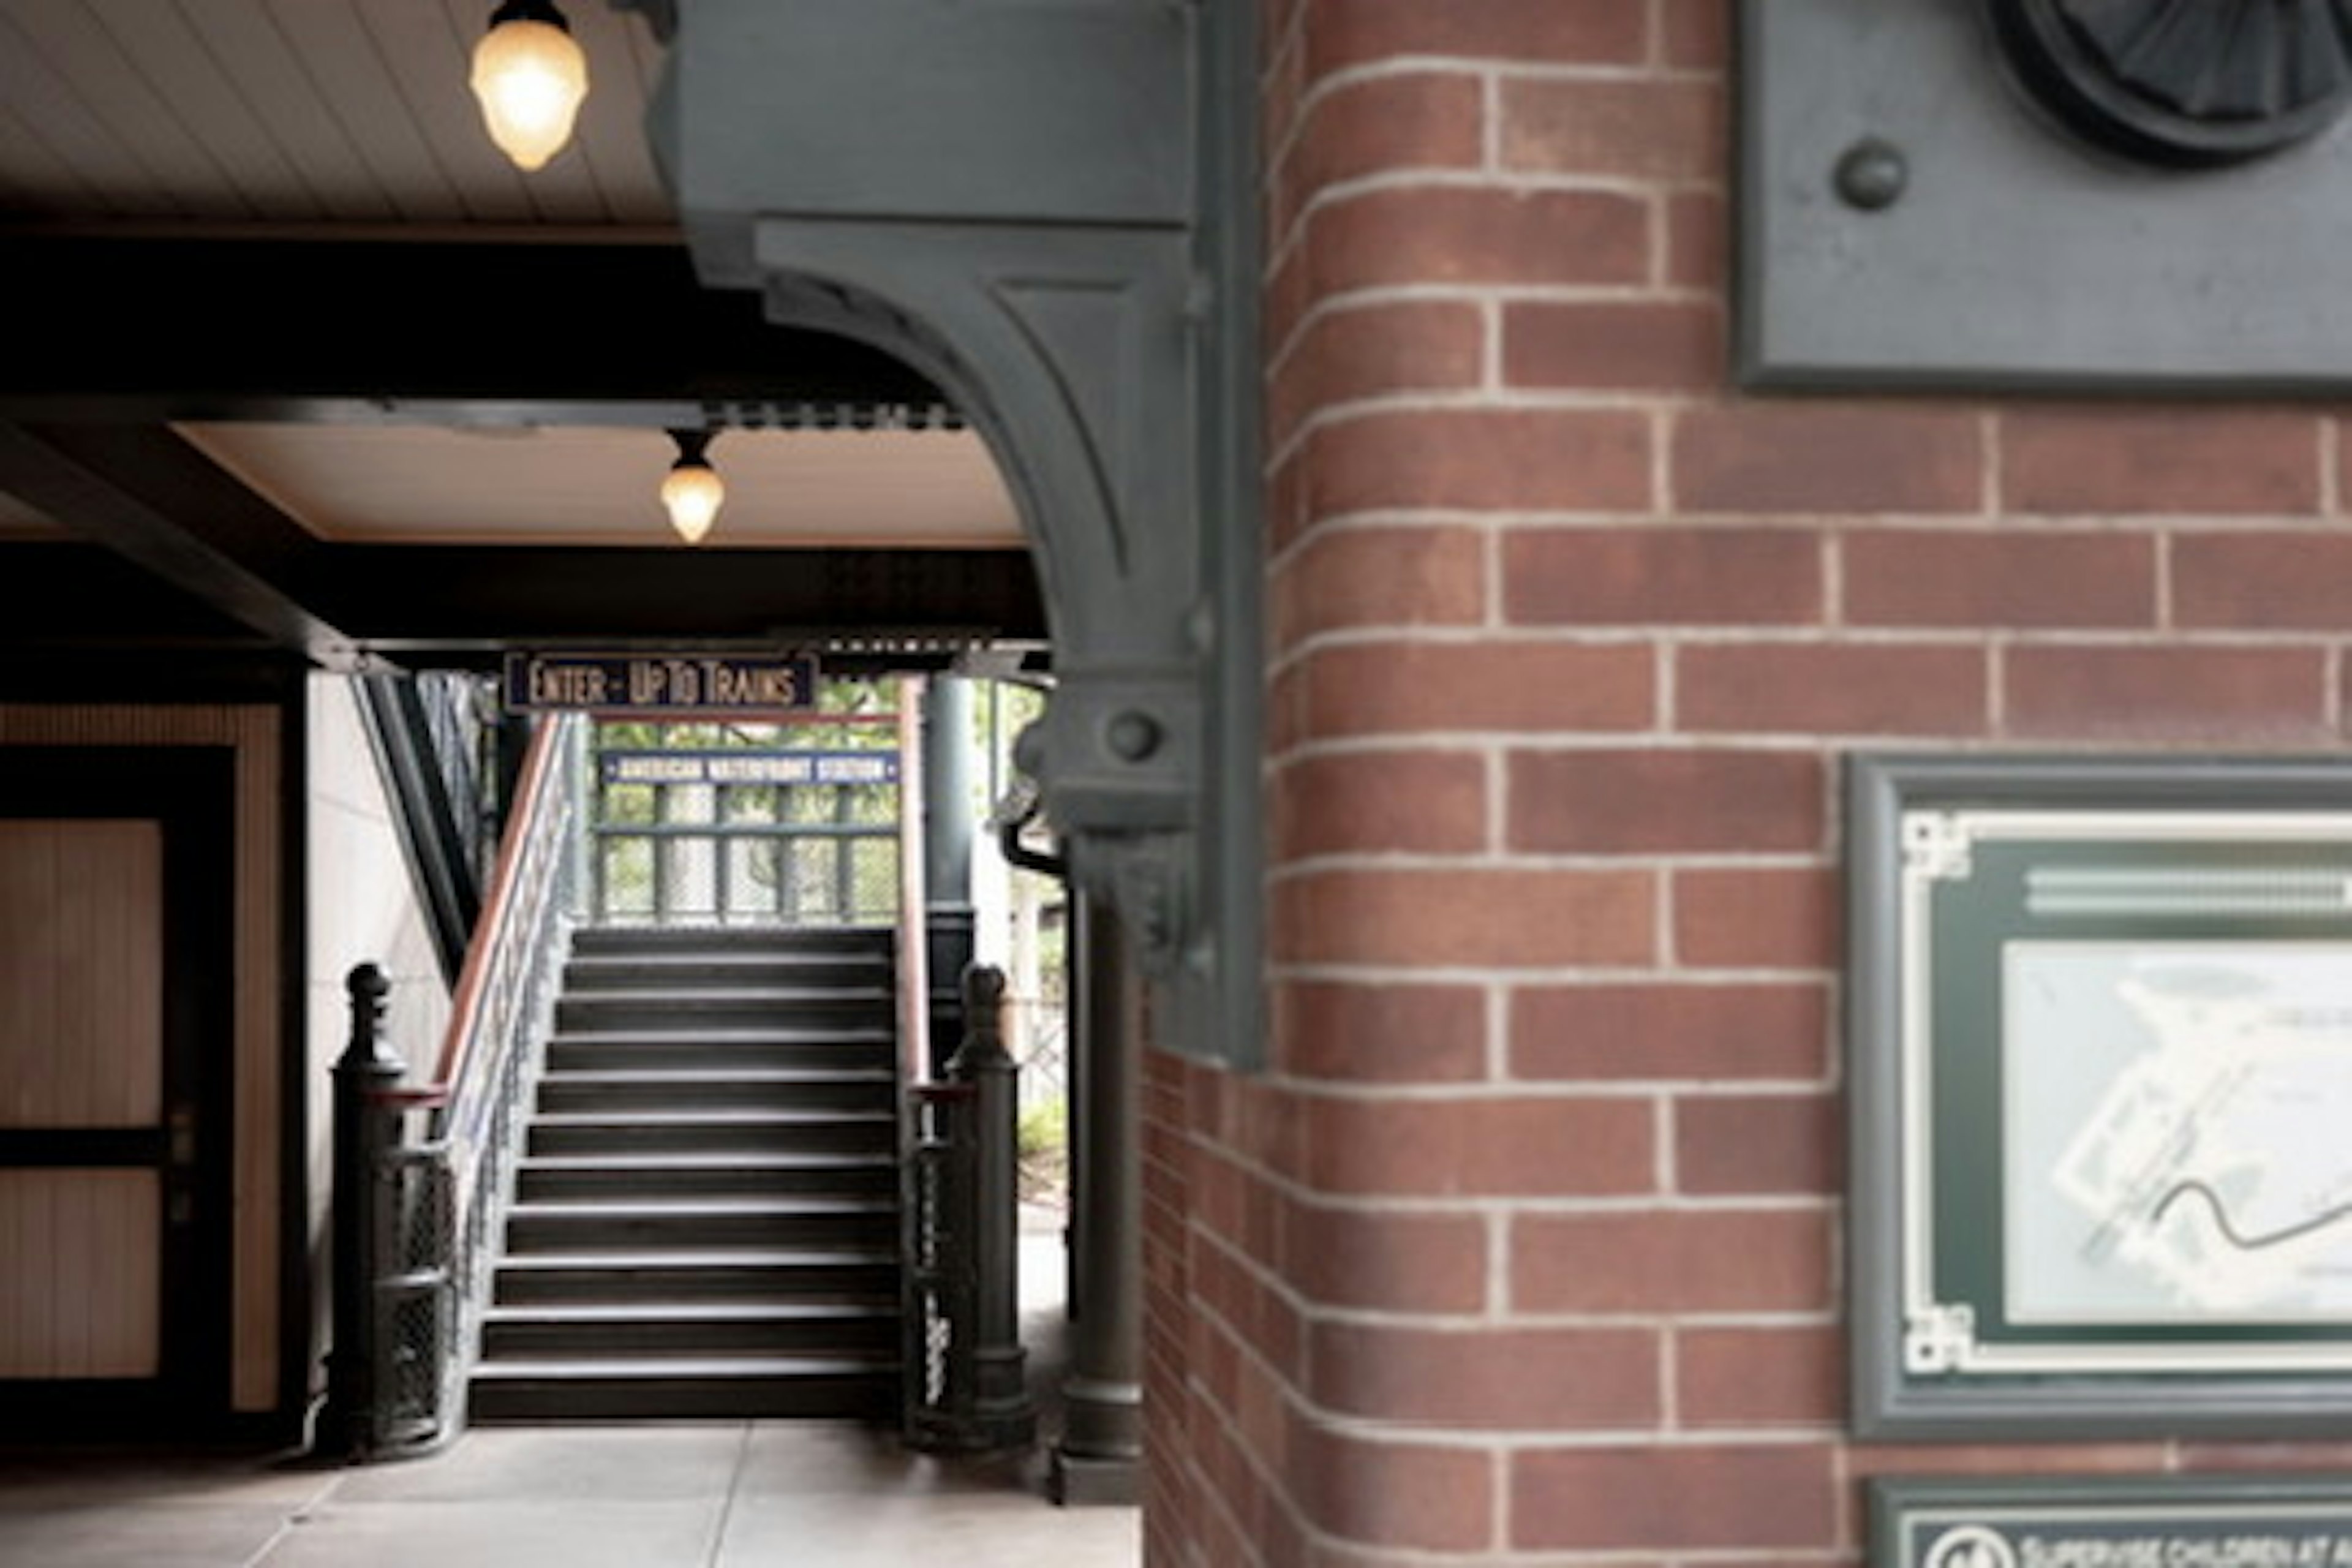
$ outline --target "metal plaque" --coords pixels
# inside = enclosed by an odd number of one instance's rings
[[[2330,1477],[2171,1476],[2047,1479],[1879,1479],[1870,1484],[1870,1568],[2352,1568],[2352,1484]]]
[[[2338,1436],[2352,1427],[2352,771],[2327,760],[1931,758],[1851,759],[1853,1221],[1853,1422],[1870,1436]]]
[[[1740,14],[1738,360],[1748,384],[1788,388],[2337,393],[2352,383],[2352,129],[2326,81],[2197,118],[2172,104],[2210,102],[2216,90],[2107,27],[2155,29],[2168,14],[2229,37],[2238,0],[2184,6],[2030,0],[1745,0]],[[2341,9],[2300,7],[2316,36],[2267,40],[2284,60],[2311,62],[2343,50]],[[2220,47],[2189,39],[2173,55],[2210,69]],[[2294,82],[2256,59],[2241,75]]]

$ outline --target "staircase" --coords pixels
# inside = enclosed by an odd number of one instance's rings
[[[898,1412],[901,1308],[891,933],[886,931],[602,929],[577,932],[523,1156],[470,1392],[470,1417],[480,1422],[659,1417],[890,1416]]]

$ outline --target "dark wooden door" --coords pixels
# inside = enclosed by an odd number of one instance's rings
[[[195,1431],[225,1415],[229,1400],[230,1093],[233,1067],[233,757],[226,748],[34,748],[0,749],[0,1431],[11,1436],[151,1436]]]

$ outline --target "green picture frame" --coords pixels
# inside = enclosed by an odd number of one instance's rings
[[[1867,1484],[1867,1568],[2346,1568],[2352,1563],[2352,1480],[2335,1476],[2239,1474],[2048,1477],[1874,1478]]]
[[[2352,764],[2329,759],[2014,757],[1858,754],[1847,768],[1850,1420],[1864,1437],[2058,1440],[2127,1436],[2314,1436],[2352,1432]]]

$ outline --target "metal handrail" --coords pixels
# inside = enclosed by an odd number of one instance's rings
[[[897,1074],[901,1191],[901,1430],[911,1432],[926,1397],[929,1365],[932,1358],[927,1295],[922,1278],[929,1240],[924,1217],[931,1209],[926,1190],[924,1089],[930,1065],[926,859],[919,718],[923,691],[921,679],[909,677],[900,683],[898,739],[901,806],[898,814],[899,907],[896,931],[896,996],[899,1059]]]
[[[337,1203],[361,1215],[356,1248],[367,1254],[370,1300],[339,1309],[337,1355],[365,1356],[371,1364],[334,1423],[338,1440],[357,1458],[436,1447],[460,1431],[495,1237],[503,1220],[530,1086],[546,1036],[568,933],[581,718],[565,714],[544,722],[533,736],[479,923],[470,943],[432,1078],[420,1084],[366,1081],[352,1114],[368,1124],[360,1144],[371,1152],[364,1192],[338,1191]],[[422,1139],[407,1138],[412,1112],[425,1115]],[[370,1059],[356,1047],[346,1061]]]

